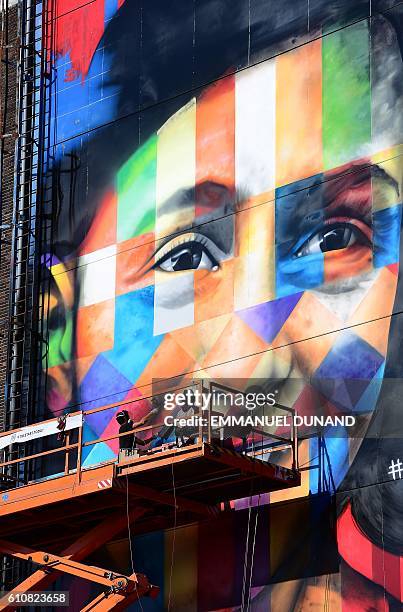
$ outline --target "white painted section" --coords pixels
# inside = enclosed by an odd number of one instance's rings
[[[255,196],[273,189],[275,185],[275,136],[276,106],[276,65],[273,59],[237,73],[235,84],[236,105],[235,158],[235,171],[237,191],[241,197]]]
[[[178,274],[171,274],[173,278],[162,282],[158,282],[158,273],[156,273],[156,278],[154,300],[154,335],[159,335],[194,324],[194,273],[192,271]]]
[[[80,286],[80,295],[79,306],[81,307],[99,303],[106,300],[115,298],[116,274],[116,245],[112,245],[80,257],[78,263],[78,275]]]

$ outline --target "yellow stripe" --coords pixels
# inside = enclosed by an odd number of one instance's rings
[[[276,125],[276,186],[282,186],[313,175],[321,171],[323,167],[322,154],[322,68],[321,41],[317,40],[278,57],[277,62]]]
[[[168,235],[180,228],[191,226],[194,216],[194,203],[192,198],[187,204],[180,198],[184,191],[195,187],[195,139],[196,117],[196,102],[193,98],[189,103],[169,119],[158,132],[157,155],[156,217],[156,238]],[[162,207],[169,199],[177,197],[177,203],[173,199],[174,209],[163,214]]]

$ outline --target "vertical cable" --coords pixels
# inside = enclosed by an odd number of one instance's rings
[[[129,546],[130,558],[132,575],[135,575],[133,553],[132,544],[131,527],[130,523],[129,502],[129,489],[128,476],[126,473],[126,503],[127,523]],[[137,600],[140,606],[141,612],[143,612],[143,608],[141,600],[138,594],[137,581],[135,581],[135,589],[137,596]]]
[[[170,612],[171,608],[172,585],[173,571],[174,563],[175,543],[176,537],[177,515],[176,489],[174,471],[174,463],[175,453],[171,463],[172,477],[173,488],[174,504],[174,527],[172,544],[170,572],[168,604],[167,608],[168,612]],[[176,448],[175,451],[176,454]]]

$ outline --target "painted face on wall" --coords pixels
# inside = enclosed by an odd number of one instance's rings
[[[356,414],[365,424],[375,405],[387,350],[389,325],[397,283],[401,212],[403,120],[402,60],[394,31],[382,17],[352,25],[231,76],[227,76],[197,94],[165,123],[123,164],[103,199],[72,271],[66,264],[53,265],[55,321],[51,330],[49,405],[53,412],[64,408],[72,399],[71,377],[74,372],[77,401],[87,408],[149,395],[153,379],[199,378],[253,380],[281,379],[279,401],[303,414]],[[341,436],[331,447],[334,475],[339,484],[353,455],[348,438]],[[115,431],[115,408],[87,419],[88,435],[94,439]],[[97,446],[87,458],[89,464],[113,456],[116,450],[112,443]],[[301,446],[306,461],[315,450],[309,441]],[[308,474],[299,493],[316,489]],[[147,409],[146,402],[136,402],[137,417]],[[73,303],[78,310],[72,318]]]

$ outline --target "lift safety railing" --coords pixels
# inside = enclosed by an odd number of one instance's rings
[[[246,396],[244,392],[213,382],[198,381],[192,384],[175,388],[169,395],[169,405],[175,405],[171,411],[165,405],[167,394],[161,394],[76,412],[0,434],[0,450],[4,450],[11,443],[15,445],[31,443],[36,440],[53,439],[53,447],[36,453],[0,462],[0,470],[4,473],[12,466],[29,463],[29,469],[20,470],[25,474],[38,474],[32,480],[22,479],[9,479],[2,482],[2,491],[47,479],[74,473],[79,483],[82,472],[110,463],[116,463],[116,473],[128,463],[135,465],[155,464],[173,455],[186,455],[205,444],[220,446],[229,451],[264,461],[276,463],[280,457],[283,467],[285,462],[290,469],[298,470],[298,438],[293,409],[277,404],[260,408],[260,414],[255,414],[253,410],[243,410],[224,398],[236,393],[238,397]],[[109,410],[108,420],[114,422],[116,414],[125,409],[131,414],[150,411],[152,422],[138,425],[131,430],[118,433],[116,424],[114,433],[87,440],[90,421]],[[88,450],[104,443],[115,449],[112,458],[85,463],[84,457]],[[118,450],[119,440],[135,434],[136,441],[135,450]],[[35,463],[51,468],[49,460],[57,456],[57,471],[44,475],[36,470]],[[220,401],[210,401],[204,408],[196,403],[197,393],[216,398],[220,394]],[[283,424],[278,427],[279,416],[283,414]],[[183,401],[189,391],[192,399]],[[244,427],[241,417],[247,421]]]

